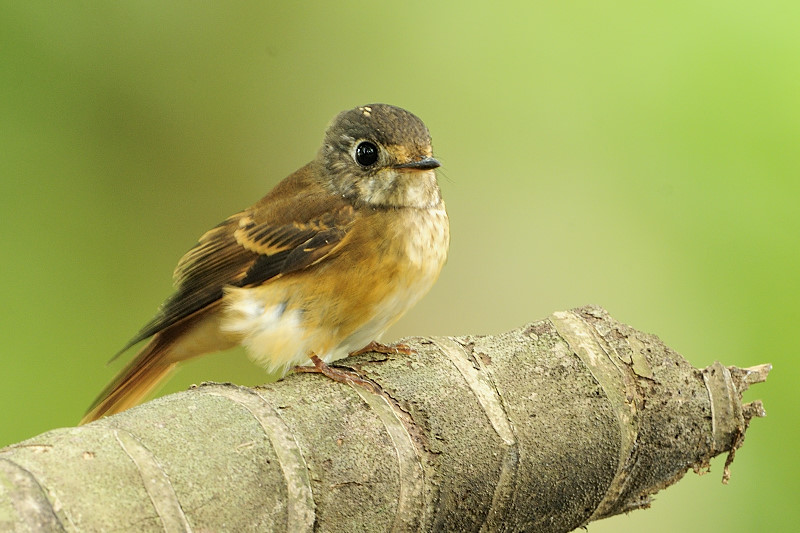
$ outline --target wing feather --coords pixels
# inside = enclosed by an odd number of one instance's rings
[[[143,327],[140,331],[112,360],[137,343],[177,323],[220,299],[226,286],[246,286],[262,284],[276,277],[311,266],[329,257],[346,236],[355,219],[353,207],[325,194],[303,212],[313,215],[306,220],[293,220],[291,216],[268,209],[267,197],[254,207],[230,217],[201,237],[196,246],[187,252],[179,262],[174,273],[176,291],[162,304],[157,315]]]

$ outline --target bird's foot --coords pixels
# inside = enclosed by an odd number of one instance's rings
[[[320,373],[337,382],[349,384],[357,384],[367,388],[372,392],[376,392],[374,384],[369,381],[362,378],[356,373],[329,366],[316,355],[313,354],[309,357],[315,366],[298,366],[294,368],[295,372],[310,373]]]

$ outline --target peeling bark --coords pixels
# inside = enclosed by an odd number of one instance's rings
[[[251,389],[227,384],[208,384],[159,399],[83,427],[54,430],[0,450],[0,529],[26,531],[505,531],[567,532],[594,520],[648,506],[651,495],[680,479],[688,469],[703,469],[716,454],[729,453],[723,480],[727,481],[734,452],[742,443],[751,417],[765,416],[760,401],[742,405],[740,396],[749,385],[766,380],[769,364],[745,370],[716,364],[699,371],[655,337],[616,322],[602,308],[584,306],[497,336],[415,338],[404,341],[417,352],[411,355],[364,354],[342,362],[373,384],[373,388],[338,383],[319,375],[295,374],[279,382]]]

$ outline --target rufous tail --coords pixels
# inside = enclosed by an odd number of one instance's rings
[[[167,356],[172,343],[172,339],[165,339],[163,334],[159,333],[154,336],[140,351],[132,361],[122,369],[98,396],[79,424],[86,424],[102,417],[120,412],[141,403],[175,368],[178,363]]]
[[[207,306],[156,333],[138,353],[113,379],[98,396],[80,423],[84,424],[108,415],[117,413],[141,403],[163,381],[171,374],[178,362],[207,353],[232,347],[236,343],[219,336],[218,326],[214,319],[219,302]]]

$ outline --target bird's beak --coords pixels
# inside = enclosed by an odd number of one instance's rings
[[[432,157],[426,157],[422,159],[414,162],[412,162],[394,165],[393,168],[398,169],[406,169],[414,171],[431,170],[440,167],[440,162],[436,159]]]

